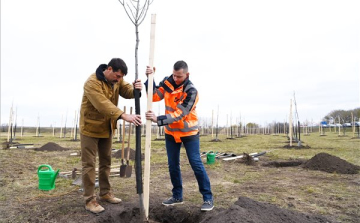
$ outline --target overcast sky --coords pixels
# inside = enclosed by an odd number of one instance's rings
[[[151,14],[157,14],[155,53],[154,63],[157,70],[154,78],[157,83],[172,72],[173,64],[178,60],[184,60],[189,64],[190,79],[199,91],[197,110],[202,122],[211,122],[212,110],[216,117],[219,106],[219,124],[224,126],[228,117],[232,117],[232,124],[240,119],[245,122],[255,122],[262,125],[276,121],[283,121],[289,116],[290,102],[295,93],[300,122],[311,121],[316,122],[335,109],[353,109],[360,106],[360,1],[339,0],[335,1],[323,0],[280,1],[274,0],[232,0],[226,1],[204,0],[154,0],[144,21],[140,26],[139,65],[139,78],[145,81],[145,69],[149,59],[150,25]],[[11,104],[17,112],[17,125],[35,126],[39,116],[41,126],[59,125],[67,113],[67,125],[71,125],[76,111],[80,108],[84,82],[100,64],[109,62],[111,58],[120,57],[128,64],[129,72],[125,79],[131,83],[135,78],[135,27],[127,16],[121,4],[116,0],[64,0],[60,1],[46,0],[1,0],[1,123],[8,123]],[[119,108],[134,106],[134,100],[119,99]],[[154,112],[164,114],[163,102],[153,104]],[[146,107],[145,89],[141,101],[141,111],[143,118]]]

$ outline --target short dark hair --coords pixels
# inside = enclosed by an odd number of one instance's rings
[[[114,72],[116,72],[120,70],[121,70],[124,75],[126,75],[128,70],[126,63],[121,59],[119,58],[113,58],[108,64],[107,66],[109,67],[111,66]]]
[[[186,62],[181,60],[179,61],[177,61],[174,65],[174,70],[177,71],[181,69],[183,69],[184,73],[187,73],[188,71],[188,66]]]

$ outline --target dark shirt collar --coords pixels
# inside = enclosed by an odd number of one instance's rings
[[[111,85],[112,87],[113,85],[113,84],[108,82],[103,72],[106,70],[107,66],[106,64],[101,64],[96,70],[96,76],[98,80],[103,81]]]

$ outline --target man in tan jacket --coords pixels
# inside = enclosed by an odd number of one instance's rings
[[[118,119],[122,119],[135,125],[141,125],[141,119],[140,115],[134,115],[126,114],[117,107],[118,103],[119,95],[126,99],[134,98],[134,89],[142,90],[142,85],[140,80],[136,80],[132,85],[122,79],[127,73],[127,67],[124,61],[119,58],[114,58],[107,64],[101,64],[97,69],[87,80],[84,85],[84,92],[81,105],[80,118],[81,148],[82,170],[82,179],[84,191],[85,207],[89,212],[98,213],[105,211],[103,207],[97,203],[95,192],[95,173],[96,155],[98,152],[99,160],[99,174],[100,199],[115,204],[121,202],[121,199],[117,198],[112,194],[109,179],[111,164],[111,154],[112,136]]]

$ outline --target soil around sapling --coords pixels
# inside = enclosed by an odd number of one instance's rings
[[[259,223],[274,222],[305,223],[333,223],[337,222],[319,215],[306,214],[291,210],[284,209],[268,203],[256,201],[247,197],[241,197],[227,209],[223,208],[215,208],[211,211],[207,212],[202,212],[199,205],[197,206],[185,201],[184,204],[175,206],[165,206],[161,204],[161,200],[154,198],[150,198],[149,213],[149,223],[160,223],[164,222],[169,223],[212,223],[231,222],[242,223],[255,222]],[[101,201],[98,203],[105,208],[105,211],[96,215],[85,210],[83,201],[77,198],[82,195],[77,190],[61,197],[52,197],[39,199],[35,201],[29,201],[24,203],[28,208],[22,211],[28,216],[26,222],[79,222],[102,223],[122,222],[131,223],[141,222],[139,203],[135,200],[118,204],[111,204]],[[33,212],[33,210],[39,210],[39,212]],[[60,206],[54,204],[64,204]]]

